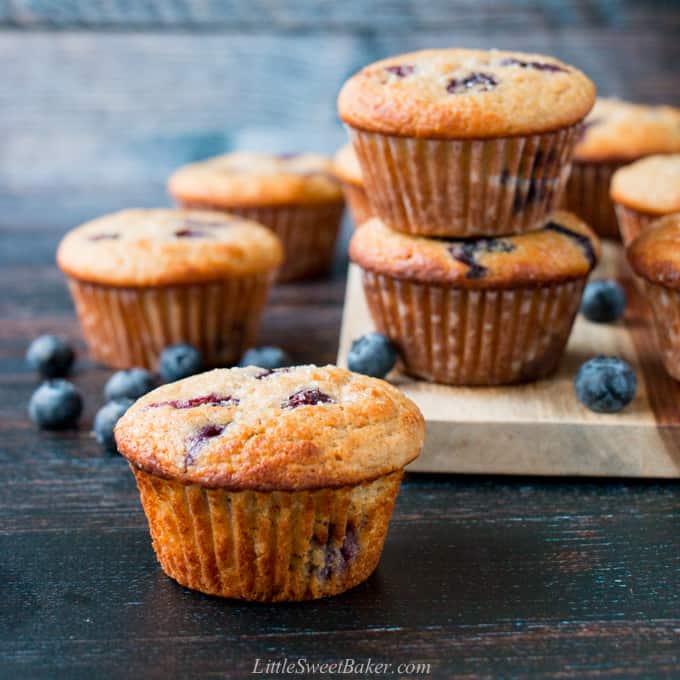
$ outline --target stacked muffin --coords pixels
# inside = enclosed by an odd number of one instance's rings
[[[599,258],[599,243],[589,228],[572,215],[553,212],[569,174],[571,159],[583,120],[595,102],[595,85],[580,71],[549,57],[514,52],[452,49],[423,51],[395,57],[369,65],[346,82],[337,100],[341,117],[348,127],[374,217],[353,235],[349,255],[362,269],[367,301],[376,326],[399,346],[406,371],[419,377],[459,385],[507,384],[540,378],[554,372],[567,340],[587,277]]]
[[[652,106],[632,103],[616,99],[599,98],[586,120],[582,135],[575,149],[573,168],[565,191],[564,205],[589,223],[599,236],[618,239],[617,215],[621,224],[622,214],[620,210],[615,211],[610,195],[610,185],[616,172],[627,164],[654,154],[671,154],[680,152],[680,110],[669,106]],[[629,234],[621,233],[624,243],[630,239]]]

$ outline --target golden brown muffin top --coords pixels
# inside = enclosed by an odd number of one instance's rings
[[[302,490],[350,485],[376,478],[402,468],[420,454],[424,440],[424,420],[418,408],[397,389],[384,381],[356,374],[342,368],[307,366],[268,370],[251,366],[246,368],[219,369],[162,386],[139,399],[118,422],[115,433],[118,450],[135,466],[162,477],[213,487],[262,490]]]
[[[484,138],[542,133],[573,125],[585,117],[595,101],[595,86],[582,72],[551,57],[511,51],[462,49],[431,49],[395,56],[366,66],[344,84],[338,99],[339,114],[344,122],[356,128],[391,135],[430,138]]]
[[[680,109],[667,106],[651,106],[632,103],[612,98],[598,98],[594,107],[584,123],[584,133],[575,150],[575,159],[581,161],[629,161],[653,154],[680,152]]]
[[[671,288],[680,288],[680,213],[674,213],[663,217],[651,223],[633,242],[629,247],[627,253],[629,262],[635,273],[652,283]]]
[[[259,206],[316,204],[342,200],[341,189],[333,173],[333,165],[330,159],[316,154],[271,154],[251,152],[233,152],[181,167],[172,174],[168,182],[168,190],[175,199],[184,203],[206,204],[223,207],[255,207]]]
[[[283,250],[279,239],[270,231],[257,223],[219,212],[161,209],[128,209],[93,220],[67,233],[60,243],[57,253],[57,263],[64,273],[77,279],[112,286],[153,286],[205,282],[274,271],[282,262]]]
[[[342,181],[350,183],[359,186],[363,186],[363,179],[361,170],[357,156],[351,143],[348,143],[337,151],[334,157],[334,170],[337,177]]]
[[[599,259],[600,250],[598,238],[585,224],[572,214],[560,211],[552,214],[541,229],[521,235],[505,237],[458,240],[424,238],[391,230],[377,218],[373,218],[355,232],[350,243],[350,258],[364,269],[405,280],[475,289],[488,288],[513,288],[551,284],[587,276]]]
[[[612,200],[629,208],[654,215],[661,215],[680,211],[680,154],[648,156],[616,171],[612,178],[610,192]]]

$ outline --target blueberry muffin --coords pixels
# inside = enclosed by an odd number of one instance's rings
[[[182,207],[229,211],[260,223],[273,230],[284,244],[285,260],[278,274],[278,281],[289,281],[313,277],[329,270],[344,208],[342,189],[333,172],[333,164],[329,159],[313,154],[268,154],[249,152],[234,152],[181,167],[169,178],[168,191]]]
[[[610,183],[613,175],[620,167],[645,156],[655,154],[680,152],[680,109],[664,106],[650,106],[634,104],[616,99],[599,98],[585,122],[582,136],[576,147],[572,169],[565,193],[564,206],[569,210],[579,215],[602,237],[619,239],[617,219],[610,197]]]
[[[116,425],[115,438],[119,451],[128,459],[139,489],[157,556],[165,573],[183,585],[212,595],[249,600],[286,601],[313,599],[340,593],[367,579],[378,563],[405,465],[418,456],[424,442],[424,421],[417,407],[390,384],[331,366],[308,366],[268,370],[252,367],[212,371],[160,387],[137,401]]]
[[[350,258],[363,269],[363,284],[368,306],[378,331],[388,336],[399,348],[405,372],[427,380],[455,385],[496,385],[524,382],[544,377],[555,371],[566,344],[588,275],[598,261],[599,245],[597,238],[579,219],[569,213],[555,212],[539,230],[512,237],[459,240],[431,239],[394,232],[376,217],[356,231],[350,243]]]
[[[520,233],[538,228],[560,196],[569,171],[572,152],[582,121],[594,103],[595,91],[593,83],[579,71],[551,57],[515,52],[441,48],[405,54],[368,65],[344,84],[337,104],[341,118],[347,124],[361,167],[365,185],[374,213],[393,229],[423,235],[463,237]]]
[[[130,209],[96,219],[69,232],[62,241],[57,252],[58,265],[67,277],[85,339],[93,358],[113,368],[145,367],[156,368],[159,355],[166,346],[186,341],[201,350],[207,365],[228,365],[236,362],[246,348],[253,345],[270,284],[284,256],[279,239],[263,226],[236,216],[212,212],[159,209]]]
[[[334,158],[334,172],[342,184],[343,192],[355,226],[361,225],[373,215],[370,207],[364,186],[358,159],[351,144],[347,144],[338,150]]]
[[[627,251],[628,260],[633,270],[642,281],[645,294],[653,314],[662,360],[667,371],[674,379],[680,380],[680,213],[665,216],[651,223],[632,243]]]
[[[680,154],[649,156],[622,168],[614,173],[611,184],[610,195],[615,207],[622,239],[625,245],[629,245],[649,224],[663,215],[680,212]]]

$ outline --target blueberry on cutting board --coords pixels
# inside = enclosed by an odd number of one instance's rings
[[[348,368],[352,371],[373,377],[384,378],[395,365],[397,358],[397,351],[392,342],[385,335],[375,332],[364,335],[353,341],[347,357]]]
[[[615,413],[620,411],[634,399],[637,389],[637,379],[630,365],[619,357],[612,357],[598,356],[582,364],[574,380],[574,384],[577,397],[581,403],[591,410],[600,413]]]
[[[626,308],[627,300],[623,287],[616,280],[595,280],[588,283],[584,291],[581,306],[581,312],[586,319],[597,323],[611,323],[621,318]]]

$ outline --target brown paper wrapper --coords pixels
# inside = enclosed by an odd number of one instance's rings
[[[370,219],[374,215],[370,206],[366,192],[363,186],[347,182],[342,182],[343,192],[355,227],[359,226]]]
[[[286,258],[277,273],[276,281],[285,282],[315,277],[328,272],[332,263],[336,240],[340,229],[344,208],[344,200],[334,202],[315,205],[290,205],[243,207],[234,206],[229,207],[193,202],[180,202],[183,207],[214,210],[231,213],[257,222],[271,229],[282,241]]]
[[[566,210],[573,212],[586,222],[601,237],[619,240],[619,229],[613,204],[610,197],[610,186],[612,175],[626,163],[618,162],[589,162],[573,161],[570,177],[565,190],[563,204]]]
[[[549,213],[555,208],[567,179],[574,146],[578,137],[580,124],[553,132],[538,135],[477,140],[446,140],[399,137],[349,128],[350,135],[361,166],[365,189],[375,214],[393,229],[414,234],[455,237],[493,236],[523,233],[540,227]]]
[[[614,206],[621,238],[625,247],[627,247],[636,239],[638,235],[650,225],[654,220],[659,219],[660,215],[653,215],[641,212],[624,206],[615,202]]]
[[[135,476],[158,560],[166,574],[184,586],[209,594],[238,599],[266,601],[298,601],[334,595],[353,587],[369,577],[379,560],[402,475],[402,470],[355,486],[309,491],[283,492],[230,491],[165,480],[131,466]]]
[[[680,380],[680,290],[668,288],[639,279],[643,285],[646,298],[652,310],[660,352],[664,366],[669,375],[676,380]]]
[[[388,336],[398,347],[406,373],[431,381],[454,385],[501,385],[531,381],[547,376],[555,371],[561,358],[580,304],[585,278],[543,287],[510,289],[476,290],[418,283],[363,271],[363,284],[369,309],[378,331]]]
[[[223,366],[235,363],[247,348],[254,344],[262,312],[271,282],[272,274],[260,274],[214,282],[187,285],[148,287],[114,287],[90,283],[72,278],[68,281],[84,337],[91,355],[96,360],[113,368],[143,367],[156,369],[160,352],[169,345],[186,342],[201,350],[207,366]]]

